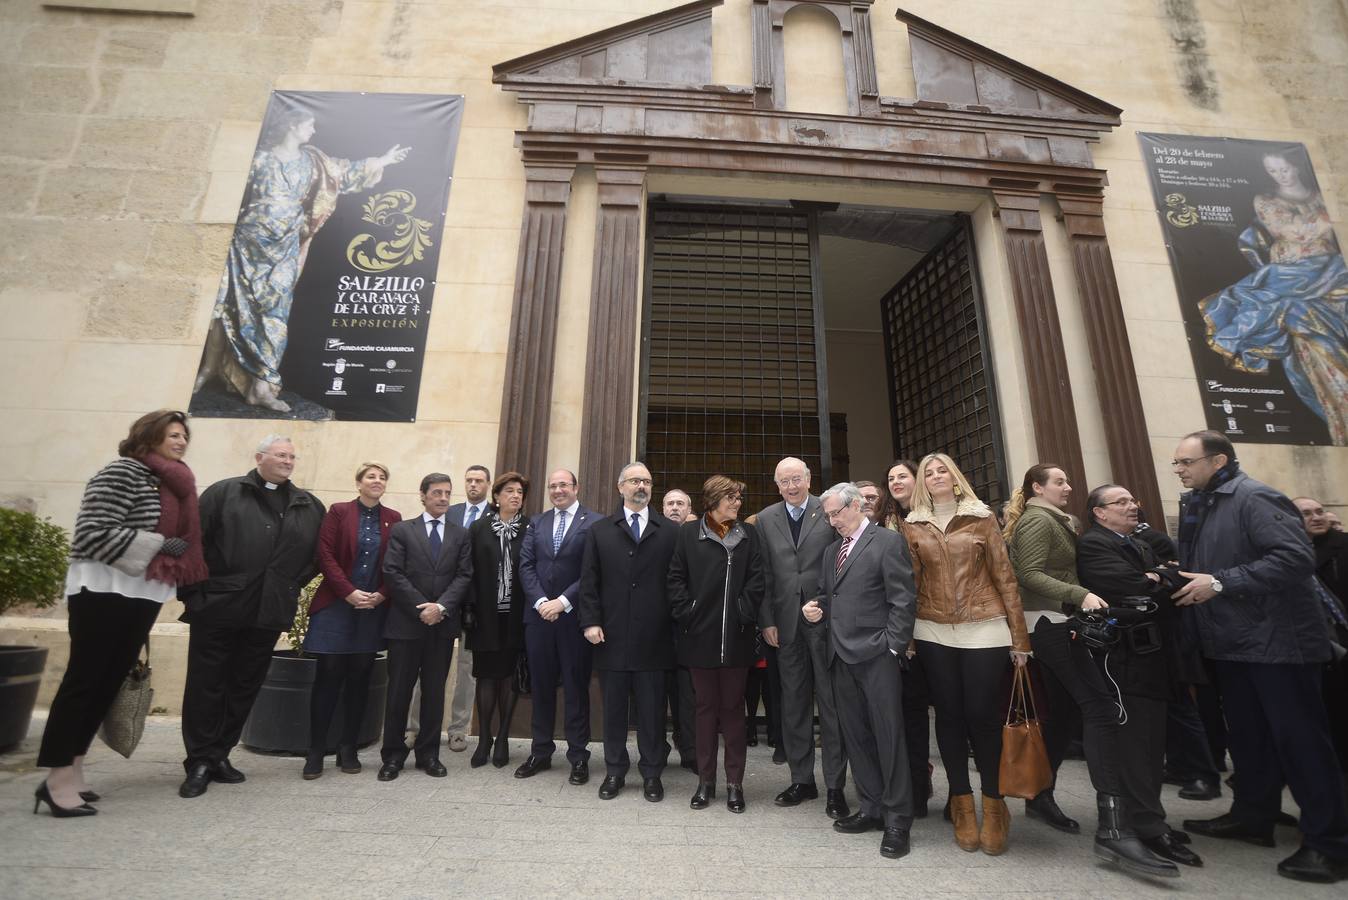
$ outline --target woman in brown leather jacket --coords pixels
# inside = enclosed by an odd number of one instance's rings
[[[959,847],[997,855],[1005,851],[1010,816],[998,786],[1007,661],[1024,666],[1030,646],[1016,580],[997,522],[990,509],[977,498],[951,457],[936,452],[921,460],[911,511],[902,527],[909,542],[918,597],[914,640],[916,653],[926,675],[936,715],[937,740],[950,789],[950,813]],[[984,795],[981,831],[977,822],[966,754],[971,741]]]

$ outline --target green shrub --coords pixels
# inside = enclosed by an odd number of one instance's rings
[[[32,513],[0,508],[0,613],[17,606],[28,605],[44,608],[54,605],[62,594],[68,567],[69,541],[64,529]]]

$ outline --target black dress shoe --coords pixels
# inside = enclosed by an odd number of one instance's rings
[[[819,795],[816,785],[793,783],[776,796],[773,803],[780,807],[794,807],[807,800],[817,799]]]
[[[746,746],[751,747],[756,747],[759,743],[756,731],[750,731],[746,733]]]
[[[532,777],[542,771],[550,769],[552,764],[550,757],[537,756],[532,754],[514,771],[514,777],[520,779],[524,779]]]
[[[246,776],[232,765],[227,758],[216,763],[211,770],[211,779],[217,782],[227,784],[238,784],[246,781]]]
[[[1280,811],[1275,818],[1274,825],[1295,828],[1299,828],[1299,822],[1297,818],[1285,812]]]
[[[1321,883],[1334,883],[1348,878],[1348,859],[1335,859],[1304,845],[1295,853],[1277,865],[1278,874],[1289,879]]]
[[[623,776],[606,776],[598,791],[599,798],[603,800],[610,800],[616,798],[623,788],[625,782]]]
[[[211,779],[211,768],[208,763],[198,762],[188,767],[186,777],[179,789],[179,796],[185,798],[195,798],[205,793]]]
[[[589,780],[589,770],[587,761],[581,761],[572,764],[570,775],[568,779],[569,783],[573,785],[585,785]]]
[[[381,767],[377,775],[377,780],[383,782],[393,781],[399,777],[401,766],[392,762],[385,762]]]
[[[726,805],[728,810],[733,813],[743,813],[746,808],[746,804],[742,785],[732,784],[726,784]]]
[[[773,763],[778,765],[785,764],[787,760],[785,752],[782,747],[778,746],[774,751],[772,759]]]
[[[311,751],[306,756],[306,761],[302,771],[302,776],[304,780],[314,780],[322,776],[324,765],[324,753],[321,751]]]
[[[1079,823],[1066,815],[1056,802],[1051,788],[1024,803],[1027,818],[1040,820],[1057,830],[1067,833],[1076,834],[1081,830]]]
[[[418,764],[417,768],[422,769],[429,776],[438,778],[447,776],[447,769],[438,758],[432,758],[425,760],[422,764]]]
[[[362,767],[357,754],[357,748],[353,745],[345,745],[338,748],[336,756],[337,763],[341,771],[346,774],[357,774],[361,772]]]
[[[1216,799],[1221,797],[1221,789],[1219,785],[1202,779],[1196,779],[1184,784],[1177,793],[1181,799],[1203,801]]]
[[[643,795],[646,800],[652,802],[660,802],[664,797],[664,789],[660,777],[655,777],[645,778],[643,782]]]
[[[1181,842],[1177,841],[1171,833],[1164,833],[1158,836],[1147,838],[1140,838],[1142,844],[1159,857],[1190,867],[1203,867],[1203,860],[1199,856]]]
[[[704,809],[708,807],[711,800],[715,798],[716,791],[714,782],[700,782],[697,789],[692,797],[690,801],[690,808],[698,810]]]
[[[1208,837],[1237,840],[1263,847],[1272,847],[1276,846],[1272,831],[1272,826],[1256,826],[1240,821],[1229,813],[1211,819],[1199,820],[1184,820],[1183,826],[1186,830]]]
[[[1171,840],[1175,842],[1186,846],[1191,844],[1192,840],[1188,833],[1181,830],[1171,829],[1169,833]]]
[[[79,795],[85,803],[93,803],[101,800],[101,795],[94,791],[89,790],[79,792]]]
[[[504,768],[509,762],[509,747],[508,740],[498,738],[492,751],[491,762],[494,767],[499,768]]]
[[[859,834],[884,828],[883,821],[872,817],[863,812],[858,812],[833,822],[833,829],[839,832],[850,834]]]
[[[881,855],[887,858],[897,859],[907,855],[910,850],[909,830],[895,826],[885,828],[881,844]]]
[[[847,817],[850,813],[850,808],[843,789],[831,789],[827,790],[825,813],[830,819],[837,820]]]
[[[481,737],[477,746],[470,759],[470,767],[477,768],[484,766],[489,761],[492,745],[492,740],[488,737]]]

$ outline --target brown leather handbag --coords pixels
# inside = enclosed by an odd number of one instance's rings
[[[1004,796],[1031,799],[1052,785],[1052,773],[1040,724],[1035,707],[1027,667],[1015,667],[1012,694],[1003,730],[1002,747],[999,771],[999,789]]]

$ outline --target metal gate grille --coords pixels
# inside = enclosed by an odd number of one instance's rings
[[[989,364],[981,300],[973,264],[968,223],[964,218],[948,239],[920,261],[881,301],[894,437],[899,456],[918,460],[928,452],[945,452],[956,461],[981,499],[996,509],[1007,497],[1004,458],[993,377]]]
[[[785,455],[800,456],[821,479],[821,461],[828,453],[827,437],[820,428],[822,354],[817,325],[809,214],[788,210],[650,203],[648,291],[643,332],[643,378],[640,452],[655,477],[657,494],[676,486],[688,491],[700,511],[700,489],[708,474],[731,475],[749,485],[742,512],[747,516],[778,496],[772,477],[776,462]]]

